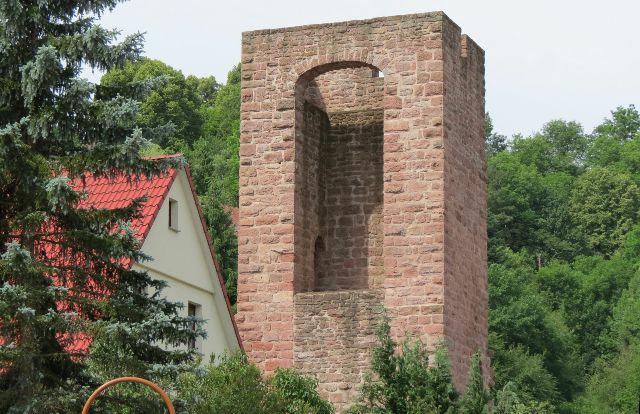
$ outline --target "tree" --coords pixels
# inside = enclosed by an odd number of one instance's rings
[[[595,128],[592,140],[587,151],[587,164],[594,167],[598,166],[618,171],[636,174],[640,173],[640,114],[633,105],[626,107],[619,107],[612,112],[612,116]]]
[[[95,85],[79,77],[83,64],[102,70],[117,69],[139,59],[143,37],[138,33],[127,37],[119,44],[114,43],[119,32],[104,29],[95,23],[95,17],[117,6],[119,0],[37,1],[10,1],[0,2],[0,227],[0,412],[58,413],[79,412],[83,397],[106,376],[125,373],[157,378],[178,373],[194,358],[185,346],[202,331],[190,328],[195,319],[179,317],[178,306],[159,297],[164,284],[128,267],[125,263],[146,260],[127,222],[137,215],[141,200],[118,210],[77,209],[81,192],[69,184],[89,171],[97,177],[117,173],[154,175],[168,168],[168,161],[156,162],[141,159],[139,154],[149,141],[167,131],[166,126],[138,127],[139,103],[123,89],[117,94],[97,93]],[[93,339],[89,359],[73,345],[86,336]],[[150,81],[130,91],[138,95],[154,82]]]
[[[568,202],[576,177],[565,171],[539,171],[553,169],[547,166],[541,166],[532,161],[537,156],[524,150],[530,150],[536,146],[520,144],[518,137],[514,142],[512,150],[506,150],[489,158],[488,166],[489,187],[488,196],[488,216],[489,256],[492,261],[497,261],[499,248],[508,247],[514,251],[527,250],[530,254],[535,255],[540,265],[545,262],[554,259],[570,260],[585,250],[585,236],[574,225]],[[535,138],[536,143],[545,143],[541,138]],[[563,169],[570,171],[569,167]]]
[[[567,326],[562,313],[551,308],[546,297],[539,292],[539,288],[535,283],[535,271],[532,258],[523,253],[517,254],[505,251],[503,263],[491,264],[489,268],[489,329],[491,333],[491,348],[494,355],[495,382],[498,388],[505,386],[509,382],[514,382],[517,388],[534,398],[557,405],[563,400],[570,400],[582,389],[580,374],[582,367],[575,338]],[[528,369],[523,372],[516,372],[515,363],[519,367]],[[540,369],[539,361],[544,369]],[[535,382],[529,380],[535,378]]]
[[[496,401],[494,414],[552,414],[556,412],[555,408],[547,402],[540,402],[536,401],[522,402],[513,383],[508,383],[507,385],[496,393]]]
[[[587,237],[588,246],[596,252],[606,255],[611,255],[621,245],[624,238],[638,220],[638,213],[640,206],[640,192],[632,177],[625,173],[617,173],[601,167],[596,167],[580,176],[571,194],[569,205],[575,226]]]
[[[640,273],[636,272],[629,282],[626,289],[619,295],[619,299],[612,308],[610,323],[601,336],[603,350],[594,364],[593,374],[588,381],[585,393],[578,404],[582,412],[591,413],[608,411],[623,412],[636,412],[640,406]],[[625,256],[637,266],[639,256],[637,251],[639,231],[637,227],[629,236],[625,244]]]
[[[334,414],[334,409],[328,401],[322,399],[318,393],[318,380],[312,377],[303,376],[291,369],[277,369],[274,375],[268,380],[268,384],[274,389],[285,402],[285,410],[286,414]]]
[[[378,342],[372,352],[371,371],[366,377],[361,392],[360,401],[349,408],[348,413],[357,414],[482,414],[488,412],[489,395],[483,383],[483,372],[479,355],[475,354],[471,359],[466,391],[461,398],[454,385],[445,346],[441,345],[436,352],[432,361],[423,343],[419,340],[406,340],[401,347],[401,352],[396,352],[398,347],[391,337],[388,317],[384,316],[376,331]]]
[[[239,179],[240,91],[240,66],[238,65],[229,72],[227,83],[218,89],[214,104],[203,109],[205,119],[204,135],[193,144],[193,149],[187,152],[195,185],[203,206],[203,212],[211,233],[214,244],[220,260],[227,290],[232,304],[236,303],[237,279],[237,234],[229,214],[233,207],[238,207]]]
[[[507,143],[507,137],[503,135],[494,132],[493,122],[488,112],[485,115],[485,146],[487,154],[490,156],[500,152],[506,150],[508,146]]]
[[[201,108],[205,101],[210,101],[215,98],[218,86],[213,77],[202,79],[191,77],[186,79],[181,72],[157,60],[146,59],[136,62],[129,62],[122,68],[112,68],[102,77],[100,90],[101,94],[114,96],[136,88],[139,84],[151,79],[162,78],[164,82],[156,86],[142,100],[138,114],[138,121],[142,127],[152,127],[172,123],[175,129],[173,134],[161,137],[154,141],[162,147],[174,146],[174,150],[183,148],[180,143],[190,145],[202,135],[203,119]]]
[[[603,123],[597,127],[594,132],[600,136],[606,136],[621,141],[628,141],[638,137],[638,133],[640,132],[640,114],[636,109],[634,105],[630,105],[627,107],[620,106],[610,113],[612,114],[610,119],[605,119]]]
[[[427,413],[442,414],[454,412],[459,395],[454,387],[446,350],[442,346],[436,354],[434,363],[431,367],[428,353],[420,341],[403,343],[401,354],[396,354],[397,345],[391,338],[388,317],[385,316],[377,329],[378,344],[373,349],[371,365],[372,373],[367,376],[361,390],[361,401],[350,408],[349,413],[358,414],[370,413],[380,414]]]
[[[302,376],[289,369],[279,369],[271,378],[264,380],[259,369],[248,362],[246,355],[239,353],[222,355],[202,370],[191,373],[186,373],[180,376],[177,389],[180,402],[185,405],[186,413],[195,414],[333,414],[334,410],[328,402],[320,398],[317,391],[317,381],[312,378]]]
[[[545,124],[541,131],[530,137],[515,136],[512,145],[512,152],[517,155],[523,164],[535,166],[539,173],[544,174],[558,172],[564,172],[575,175],[580,171],[584,161],[587,144],[587,140],[583,132],[581,125],[575,122],[568,122],[561,120],[554,120]]]
[[[593,414],[606,412],[629,413],[637,413],[640,406],[640,343],[636,340],[629,345],[621,349],[619,354],[611,360],[603,359],[598,361],[596,372],[590,379],[583,397],[579,401],[577,405],[581,413]]]
[[[522,164],[516,156],[510,152],[504,151],[491,158],[488,164],[489,187],[488,192],[488,225],[490,258],[496,259],[497,255],[496,249],[502,246],[507,246],[516,251],[535,243],[535,233],[539,231],[540,225],[539,213],[541,209],[545,190],[542,186],[541,177],[534,167]]]
[[[467,414],[488,414],[488,409],[487,405],[490,400],[490,396],[484,385],[482,367],[480,354],[477,353],[472,356],[470,363],[469,376],[465,393],[461,401],[460,406],[462,413]]]
[[[509,387],[518,397],[518,402],[526,403],[533,402],[544,402],[553,407],[554,403],[561,401],[556,378],[548,370],[545,366],[544,356],[540,354],[533,354],[523,345],[507,346],[504,341],[496,333],[490,333],[489,341],[492,354],[492,363],[494,375],[494,389],[496,389],[496,400],[506,403],[499,393]],[[505,409],[504,413],[511,413]]]

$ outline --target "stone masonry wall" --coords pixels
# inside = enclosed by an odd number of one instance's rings
[[[488,301],[487,272],[487,238],[486,217],[487,183],[484,138],[482,130],[484,123],[484,52],[466,35],[459,41],[454,41],[460,29],[454,23],[446,22],[444,26],[444,76],[447,87],[444,97],[445,195],[445,206],[444,317],[444,333],[448,340],[454,374],[460,388],[465,384],[470,355],[478,351],[483,352],[483,367],[486,381],[490,380],[488,355],[484,352],[488,347],[488,324],[487,305]]]
[[[300,261],[301,275],[295,282],[296,292],[314,291],[317,287],[316,268],[319,263],[320,257],[316,257],[315,251],[319,250],[318,242],[322,242],[318,238],[322,232],[324,209],[324,201],[326,197],[325,184],[325,169],[323,165],[325,143],[329,134],[329,118],[322,110],[310,104],[304,104],[304,123],[302,129],[304,143],[298,146],[299,160],[299,180],[296,189],[300,203],[300,210],[296,232],[297,255],[301,257]],[[323,273],[319,278],[325,280]]]
[[[321,395],[329,397],[339,410],[349,405],[357,396],[356,385],[362,383],[363,377],[369,366],[370,350],[375,343],[375,329],[382,315],[383,292],[379,290],[358,290],[348,291],[301,293],[295,296],[295,317],[294,334],[296,338],[294,350],[296,357],[295,367],[301,371],[315,376],[319,379]]]
[[[311,103],[326,113],[370,109],[379,109],[383,108],[384,84],[384,78],[375,76],[378,71],[367,67],[335,70],[318,75],[307,83],[303,101]]]
[[[324,201],[324,214],[321,234],[326,245],[323,263],[323,271],[329,284],[325,286],[318,286],[316,290],[353,289],[366,289],[372,287],[382,287],[384,280],[383,253],[383,109],[371,109],[369,110],[334,112],[329,114],[330,130],[323,154],[326,197]]]
[[[371,88],[356,88],[362,96],[382,91],[383,131],[382,197],[383,293],[379,297],[391,319],[392,335],[399,339],[408,334],[422,338],[431,348],[443,338],[448,340],[457,384],[465,382],[468,353],[480,348],[486,353],[486,222],[484,159],[479,158],[483,142],[481,116],[483,108],[483,53],[441,12],[243,33],[241,111],[238,312],[236,317],[246,352],[265,372],[296,365],[321,376],[320,368],[348,371],[351,356],[318,355],[314,368],[306,364],[309,346],[307,328],[328,338],[327,330],[335,329],[336,338],[364,333],[364,329],[346,333],[338,328],[349,321],[342,317],[300,319],[320,312],[299,306],[306,295],[345,295],[351,292],[297,293],[312,289],[308,270],[317,266],[310,252],[316,247],[305,235],[307,196],[299,187],[314,179],[303,160],[313,158],[313,151],[306,152],[305,99],[310,86],[322,93],[323,109],[330,121],[336,112],[355,110],[352,105],[338,109],[330,109],[347,98],[336,97],[348,88],[323,89],[324,77],[333,72],[342,73],[343,80],[357,78],[370,83]],[[344,396],[327,388],[337,380],[322,376],[321,391],[336,402]],[[346,308],[354,298],[325,299],[335,308]],[[384,78],[373,77],[380,70]],[[299,323],[309,327],[299,331]],[[361,311],[372,317],[374,311]]]

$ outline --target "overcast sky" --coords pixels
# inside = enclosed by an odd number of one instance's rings
[[[250,30],[349,20],[429,11],[442,10],[486,51],[486,108],[491,113],[496,131],[509,135],[516,133],[530,134],[552,119],[561,118],[581,122],[588,133],[617,106],[634,104],[640,109],[640,46],[638,38],[640,0],[528,0],[331,0],[309,1],[274,0],[131,0],[102,17],[102,25],[111,28],[119,28],[126,34],[137,31],[146,32],[145,52],[148,57],[161,60],[188,75],[206,76],[213,75],[221,82],[226,80],[226,74],[240,59],[241,32]],[[92,80],[99,79],[97,74],[89,74]]]

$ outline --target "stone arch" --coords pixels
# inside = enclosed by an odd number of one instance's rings
[[[301,222],[296,227],[296,259],[294,265],[294,282],[297,292],[326,290],[365,289],[382,286],[383,268],[382,232],[384,113],[384,89],[385,79],[377,76],[383,69],[375,64],[372,55],[367,55],[365,60],[349,60],[321,61],[311,59],[296,67],[303,72],[298,77],[295,88],[295,144],[296,148],[295,189],[295,214]],[[317,240],[322,240],[325,247],[323,265],[320,272],[316,262]],[[308,91],[316,91],[315,99]]]
[[[320,63],[314,58],[296,67],[297,83],[305,83],[310,81],[320,75],[329,72],[342,69],[350,69],[362,67],[367,67],[380,72],[384,72],[384,68],[374,63],[372,58],[370,61],[362,60],[331,60],[324,63]]]

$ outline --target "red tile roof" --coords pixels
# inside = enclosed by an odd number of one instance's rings
[[[131,224],[140,239],[144,240],[177,174],[177,170],[173,167],[158,176],[151,177],[141,176],[129,176],[122,174],[111,177],[103,177],[95,178],[90,173],[86,173],[83,179],[73,180],[72,185],[76,191],[83,191],[88,196],[80,202],[78,208],[114,209],[128,207],[135,199],[146,197],[147,199],[142,205],[140,218],[134,219]]]
[[[79,204],[79,208],[113,209],[129,207],[135,199],[146,197],[146,200],[142,204],[140,217],[133,220],[131,224],[142,243],[144,241],[178,173],[177,168],[170,168],[160,175],[151,177],[120,174],[110,177],[94,177],[91,173],[86,173],[83,178],[75,179],[72,183],[73,189],[86,193],[86,197]],[[187,176],[190,188],[195,201],[201,224],[206,238],[226,304],[240,349],[243,347],[232,311],[213,244],[205,222],[188,166],[184,165],[184,170]],[[74,337],[67,348],[71,350],[86,350],[90,344],[90,340]],[[160,159],[181,157],[181,154],[163,156],[147,157],[149,159]],[[54,246],[44,246],[48,253],[53,253]],[[129,266],[134,263],[125,263]]]
[[[129,207],[134,200],[145,197],[146,199],[142,204],[139,217],[133,220],[131,224],[142,244],[145,239],[177,175],[178,169],[170,168],[160,175],[151,177],[120,174],[109,177],[95,177],[88,172],[81,178],[73,180],[71,184],[75,190],[84,192],[87,196],[79,203],[78,208],[114,209]],[[243,350],[243,346],[232,311],[213,244],[205,222],[188,166],[184,164],[184,169],[197,209],[201,225],[205,235],[229,315],[240,349]],[[86,355],[92,339],[84,333],[66,333],[58,335],[58,339],[65,349],[75,357]],[[52,264],[67,262],[84,261],[77,256],[68,257],[58,243],[45,242],[41,244],[44,257],[48,257]],[[151,159],[174,158],[182,155],[147,157]],[[128,261],[124,265],[129,266],[134,264]],[[0,336],[0,345],[3,342]],[[64,302],[60,306],[65,307]]]

